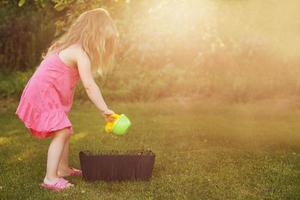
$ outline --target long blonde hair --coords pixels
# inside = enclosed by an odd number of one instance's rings
[[[59,51],[64,49],[73,44],[80,44],[83,49],[89,57],[92,65],[92,73],[96,76],[100,74],[102,76],[105,72],[109,71],[110,66],[111,66],[119,36],[117,29],[112,19],[107,11],[101,8],[91,10],[87,11],[81,14],[71,26],[67,32],[55,41],[53,43],[49,48],[47,54],[54,51]]]

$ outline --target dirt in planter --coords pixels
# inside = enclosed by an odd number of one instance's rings
[[[106,155],[155,155],[153,154],[155,153],[150,150],[137,150],[121,151],[117,151],[113,150],[109,151],[103,151],[101,150],[97,151],[93,151],[86,150],[82,151],[84,153],[88,156]]]

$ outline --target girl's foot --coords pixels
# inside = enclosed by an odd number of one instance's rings
[[[73,176],[82,176],[82,171],[78,169],[74,168],[71,167],[71,168],[62,169],[58,170],[58,176],[62,177]]]
[[[46,189],[57,191],[60,191],[74,186],[74,185],[68,182],[68,181],[63,178],[57,178],[53,180],[48,180],[50,179],[45,178],[43,184],[42,182],[41,187],[45,188]]]

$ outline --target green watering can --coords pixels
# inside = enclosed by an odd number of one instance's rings
[[[126,134],[128,129],[131,125],[131,123],[127,116],[123,114],[119,115],[120,114],[113,114],[109,116],[115,119],[111,122],[107,122],[105,126],[105,131],[108,133],[112,133],[116,135],[122,135]]]

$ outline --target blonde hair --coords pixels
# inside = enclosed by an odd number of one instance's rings
[[[101,8],[90,10],[82,13],[70,27],[68,31],[54,42],[49,48],[47,54],[54,51],[59,51],[64,49],[73,44],[80,44],[83,49],[87,54],[91,61],[92,68],[92,72],[94,76],[100,75],[103,76],[105,72],[108,72],[110,67],[111,66],[119,36],[117,29],[112,19],[107,11]]]

